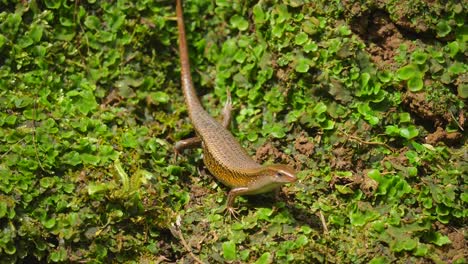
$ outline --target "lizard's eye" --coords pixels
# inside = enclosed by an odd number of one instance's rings
[[[280,177],[284,176],[284,174],[280,172],[277,172],[276,175],[276,177]]]

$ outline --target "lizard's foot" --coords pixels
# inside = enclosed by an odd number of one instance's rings
[[[226,215],[227,213],[229,217],[232,217],[236,219],[236,220],[240,220],[238,218],[239,212],[236,210],[237,209],[230,206],[229,206],[227,207],[226,208]]]

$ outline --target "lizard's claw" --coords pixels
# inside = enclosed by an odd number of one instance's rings
[[[236,219],[236,220],[240,220],[238,218],[239,212],[234,208],[230,206],[227,206],[226,209],[226,214],[230,217],[232,217]]]

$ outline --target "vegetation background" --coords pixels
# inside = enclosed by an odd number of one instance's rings
[[[227,218],[223,212],[227,190],[204,171],[199,150],[186,153],[182,158],[174,160],[173,143],[192,134],[180,87],[174,1],[125,0],[109,1],[24,0],[20,1],[0,0],[0,263],[64,262],[99,262],[152,263],[166,262],[299,263],[463,263],[467,261],[466,250],[467,188],[466,99],[468,95],[466,1],[321,0],[251,1],[201,0],[183,1],[194,80],[206,107],[214,115],[219,115],[228,88],[232,92],[235,110],[232,132],[255,158],[262,163],[281,162],[295,166],[300,180],[296,184],[284,187],[279,201],[267,194],[237,199],[241,214],[239,220]]]

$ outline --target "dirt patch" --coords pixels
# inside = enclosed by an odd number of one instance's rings
[[[399,1],[394,3],[395,5],[392,11],[392,15],[394,18],[394,23],[399,26],[409,31],[415,32],[424,33],[428,32],[429,28],[427,24],[420,19],[414,18],[416,14],[419,7],[415,7],[413,1]],[[426,1],[427,5],[430,1]]]
[[[297,167],[298,164],[289,156],[282,152],[272,144],[268,142],[259,148],[258,148],[256,152],[255,159],[258,162],[262,163],[265,161],[269,160],[273,160],[276,162],[284,162],[289,165],[295,167]]]
[[[350,148],[346,148],[341,146],[333,149],[332,152],[334,159],[331,160],[330,164],[333,169],[341,171],[353,170],[356,167],[353,164],[352,158],[354,154],[354,151]]]
[[[410,51],[414,49],[413,44],[405,39],[403,35],[391,20],[386,12],[377,10],[377,11],[356,17],[351,22],[351,29],[365,42],[367,47],[366,50],[370,55],[373,62],[381,69],[395,70],[396,67],[394,59],[398,52],[400,45],[404,43],[408,46]]]
[[[437,249],[443,261],[446,261],[446,263],[452,263],[458,260],[463,259],[466,255],[467,242],[463,233],[467,233],[465,229],[454,229],[453,227],[449,227],[442,224],[443,223],[436,222],[433,226],[441,233],[446,236],[450,239],[451,243],[444,246],[439,249]]]
[[[419,93],[413,93],[408,91],[407,93],[403,95],[402,101],[404,105],[408,108],[410,112],[416,115],[423,123],[429,131],[434,131],[436,127],[444,127],[448,123],[451,118],[450,113],[438,113],[433,103],[426,101],[426,93],[423,92]]]
[[[466,241],[464,236],[462,232],[459,231],[455,231],[448,234],[449,239],[452,241],[452,247],[457,250],[463,249],[466,248]]]
[[[393,165],[391,166],[393,167],[402,170],[406,167],[410,166],[409,165],[408,159],[405,154],[409,149],[408,147],[404,147],[398,150],[398,155],[389,155],[384,158],[380,163],[383,168],[387,168],[386,167],[385,163],[388,162]]]
[[[459,144],[463,136],[461,133],[457,132],[448,133],[441,127],[437,127],[436,131],[428,135],[425,139],[427,144],[435,145],[439,142],[444,142],[445,144],[450,146],[453,145]]]
[[[199,186],[195,184],[193,184],[190,189],[191,190],[190,192],[193,198],[205,197],[209,192],[209,190],[201,186]]]
[[[301,132],[297,138],[294,146],[296,150],[300,153],[309,157],[310,156],[313,154],[315,145],[310,141],[305,132]]]
[[[378,184],[376,180],[369,178],[366,172],[362,178],[361,177],[362,181],[360,183],[360,188],[367,197],[372,197],[377,189],[378,188]]]
[[[371,197],[378,188],[378,183],[372,179],[367,176],[367,171],[363,172],[361,171],[356,173],[351,177],[345,177],[334,174],[330,182],[330,188],[335,189],[337,185],[346,186],[353,190],[360,189],[367,197]]]

